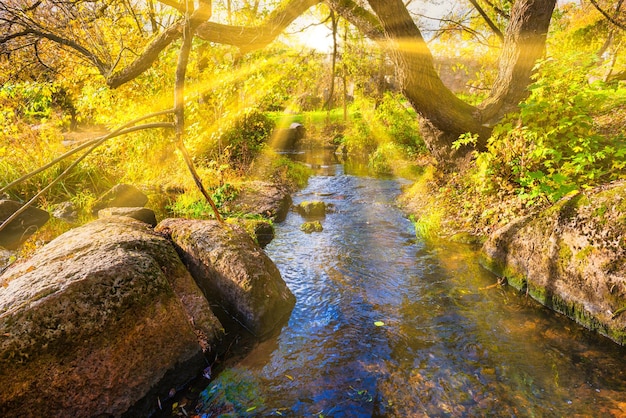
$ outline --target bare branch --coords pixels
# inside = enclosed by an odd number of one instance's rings
[[[47,164],[27,174],[0,188],[0,193],[1,193],[26,180],[51,167],[61,161],[92,145],[104,140],[135,131],[127,129],[138,123],[151,118],[167,114],[173,113],[175,109],[170,109],[152,113],[130,121],[108,134],[88,141],[58,157]],[[145,127],[146,125],[141,125]]]
[[[510,15],[495,5],[492,1],[488,0],[485,0],[486,3],[499,15],[504,18],[508,20],[510,19]]]
[[[14,39],[21,37],[34,36],[40,38],[47,39],[63,46],[66,46],[72,49],[88,59],[96,66],[101,73],[105,72],[107,66],[93,53],[77,42],[52,33],[41,31],[30,28],[22,31],[10,34],[0,39],[0,45]]]
[[[190,18],[186,17],[183,31],[183,42],[180,49],[176,71],[174,94],[175,133],[177,149],[179,149],[196,185],[211,207],[214,213],[216,218],[220,223],[224,222],[211,196],[205,188],[184,143],[185,115],[184,108],[185,102],[184,98],[185,76],[193,39],[193,27]]]
[[[490,18],[476,0],[469,0],[470,2],[478,12],[497,37],[502,41],[504,41],[504,36],[501,31]]]
[[[597,0],[590,0],[590,1],[595,8],[611,23],[617,27],[623,30],[626,30],[626,24],[620,22],[615,18],[611,16],[604,10],[600,7],[596,1]],[[617,6],[615,13],[615,16],[618,16],[619,10],[621,6],[622,2],[623,1],[620,1]]]
[[[262,25],[254,27],[237,26],[227,25],[211,22],[206,22],[199,26],[196,33],[199,38],[212,42],[236,46],[244,53],[263,48],[274,40],[288,26],[303,13],[311,7],[321,2],[323,0],[291,0],[275,10],[271,13]]]
[[[71,171],[75,167],[94,150],[108,139],[121,135],[144,129],[165,128],[173,128],[173,123],[159,122],[158,123],[154,123],[137,126],[122,130],[116,133],[112,133],[100,138],[83,154],[73,162],[60,174],[45,187],[34,196],[19,209],[6,219],[0,226],[0,231],[1,231],[20,215],[30,207],[38,198],[44,194]]]
[[[181,37],[181,29],[180,22],[169,27],[152,41],[146,47],[136,60],[124,68],[110,75],[103,73],[110,88],[116,88],[138,76],[151,67],[152,63],[157,59],[160,53],[173,42]]]

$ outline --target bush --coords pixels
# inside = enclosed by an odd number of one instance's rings
[[[255,109],[247,109],[240,116],[230,120],[226,119],[224,125],[212,138],[204,138],[205,143],[198,146],[202,151],[198,156],[204,165],[208,165],[212,161],[217,161],[228,163],[233,169],[245,171],[259,154],[271,136],[275,126],[275,122],[265,114]]]
[[[622,134],[611,138],[598,134],[591,113],[614,101],[626,101],[626,96],[622,97],[600,84],[588,85],[584,71],[564,71],[568,66],[547,59],[541,63],[529,98],[520,105],[520,113],[510,116],[494,129],[492,137],[488,140],[488,152],[477,155],[477,182],[481,182],[485,190],[500,188],[508,184],[516,188],[518,195],[529,205],[540,202],[554,202],[571,191],[624,177],[623,169],[626,165],[626,139]]]

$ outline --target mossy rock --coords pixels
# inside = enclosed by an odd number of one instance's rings
[[[485,267],[506,278],[511,285],[523,290],[541,303],[569,317],[584,326],[607,336],[622,345],[626,344],[626,315],[622,314],[626,303],[626,209],[624,202],[626,194],[626,182],[621,181],[585,192],[572,193],[541,213],[519,219],[492,234],[482,248],[482,262]]]
[[[321,217],[325,216],[326,212],[327,206],[324,202],[320,201],[304,201],[299,204],[296,207],[297,212],[303,216],[308,217]]]
[[[302,224],[300,228],[303,232],[308,233],[319,232],[323,231],[323,227],[320,221],[309,221],[311,222],[306,222]]]
[[[204,350],[214,351],[224,331],[197,285],[184,266],[171,243],[144,223],[127,217],[112,216],[68,231],[37,251],[30,259],[11,265],[0,277],[0,381],[0,417],[14,417],[28,415],[81,417],[102,416],[121,416],[133,407],[133,416],[148,416],[159,398],[165,399],[172,387],[178,387],[197,375],[206,365]]]
[[[242,226],[260,247],[263,248],[273,240],[275,235],[275,232],[273,224],[270,220],[260,219],[236,218],[229,218],[225,221],[228,223]]]

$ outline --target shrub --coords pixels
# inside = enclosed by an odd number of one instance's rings
[[[591,113],[612,101],[626,100],[600,84],[588,85],[584,71],[564,71],[563,64],[549,60],[539,63],[539,70],[529,98],[521,104],[519,114],[511,115],[495,128],[492,136],[488,141],[488,151],[477,156],[477,181],[482,181],[483,189],[487,190],[509,184],[516,188],[519,196],[529,205],[540,202],[554,202],[572,190],[591,187],[597,184],[623,177],[623,169],[626,165],[626,138],[622,135],[606,137],[597,133]]]

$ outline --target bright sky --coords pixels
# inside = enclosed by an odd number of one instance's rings
[[[289,28],[287,32],[293,33],[302,44],[317,51],[329,53],[332,51],[332,33],[329,27],[330,23],[324,24],[318,24],[320,18],[315,16],[310,12],[302,16]],[[417,14],[434,18],[440,18],[445,14],[449,12],[456,7],[467,7],[468,2],[461,0],[431,0],[429,1],[415,1],[411,3],[411,10]],[[436,20],[424,18],[420,25],[420,29],[428,29],[430,22],[434,27],[436,24]],[[306,28],[301,32],[296,32],[301,28]]]

